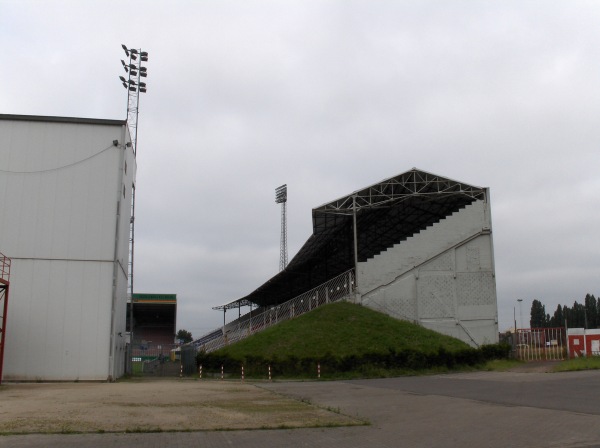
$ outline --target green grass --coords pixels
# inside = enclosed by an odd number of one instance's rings
[[[522,361],[511,359],[498,359],[489,361],[484,365],[483,370],[492,371],[508,371],[516,367],[522,366],[525,363]]]
[[[557,372],[573,371],[588,370],[600,369],[600,357],[582,357],[580,358],[568,359],[555,366],[554,371]]]
[[[354,355],[359,356],[366,353],[385,353],[392,349],[397,351],[408,349],[429,353],[435,353],[442,347],[450,352],[458,351],[470,347],[466,343],[405,321],[401,321],[384,314],[359,305],[342,302],[321,307],[300,317],[284,322],[216,352],[240,360],[249,355],[267,358],[284,358],[290,356],[301,358],[317,357],[330,354],[340,357]]]

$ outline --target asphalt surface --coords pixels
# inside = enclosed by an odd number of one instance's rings
[[[287,382],[263,383],[261,387],[367,420],[370,426],[309,429],[136,434],[32,435],[0,437],[0,447],[14,448],[31,447],[63,448],[78,447],[152,448],[175,447],[338,447],[560,447],[600,447],[600,371],[565,373],[539,373],[487,372],[371,380],[324,382]]]

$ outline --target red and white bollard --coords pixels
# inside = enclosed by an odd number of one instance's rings
[[[241,381],[244,382],[244,367],[242,364],[241,369]]]
[[[223,381],[224,377],[224,368],[222,364],[221,369],[221,381]]]
[[[200,365],[199,368],[199,379],[202,379],[202,365]]]
[[[318,375],[318,379],[320,379],[321,371],[320,363],[318,363],[317,370]]]
[[[180,364],[180,378],[184,377],[183,376],[183,364]]]
[[[268,381],[271,381],[272,380],[271,373],[271,367],[269,364],[268,369]]]

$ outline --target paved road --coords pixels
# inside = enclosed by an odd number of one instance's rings
[[[260,386],[276,392],[308,400],[316,404],[337,409],[344,413],[367,419],[372,424],[362,427],[286,430],[137,434],[45,435],[0,437],[0,447],[20,448],[25,447],[67,448],[76,447],[154,448],[177,447],[330,447],[334,448],[375,447],[600,447],[600,371],[548,374],[540,373],[505,373],[489,372],[357,381],[271,383]]]

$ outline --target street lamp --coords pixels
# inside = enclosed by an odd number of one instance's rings
[[[523,299],[517,299],[519,305],[520,315],[520,326],[521,332],[519,335],[519,343],[521,343],[522,334],[523,328],[523,324],[522,309],[522,305]]]
[[[520,327],[522,330],[523,326],[523,322],[522,309],[522,305],[523,299],[517,299],[518,303],[519,303],[520,317]]]

